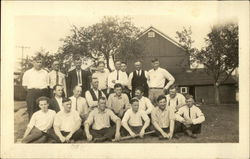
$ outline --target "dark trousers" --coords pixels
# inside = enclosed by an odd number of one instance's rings
[[[177,133],[183,132],[183,125],[182,127],[183,124],[177,121],[175,121],[174,132],[174,134]],[[157,136],[161,136],[161,134],[157,129],[156,131],[155,127],[153,127],[155,131],[155,133]],[[170,129],[169,127],[167,128],[162,128],[163,131],[167,133],[169,133]]]
[[[22,141],[24,143],[44,143],[48,140],[47,139],[46,133],[42,132],[42,131],[35,127],[33,127],[31,131]]]
[[[201,124],[197,124],[193,125],[193,124],[187,127],[187,126],[177,121],[175,123],[176,127],[175,125],[176,132],[184,132],[188,130],[189,130],[194,134],[200,134],[201,132],[201,127],[202,125]]]
[[[113,127],[105,128],[98,130],[91,129],[90,132],[90,133],[93,137],[94,138],[105,138],[111,140],[112,140],[113,136],[114,138],[115,133],[116,129],[115,131],[115,126],[111,126]]]
[[[72,136],[70,139],[72,140],[76,140],[74,141],[84,139],[86,135],[85,134],[85,133],[82,128],[79,128]],[[53,129],[50,129],[50,130],[47,135],[47,137],[51,138],[53,140],[58,143],[62,143],[61,142],[60,138],[56,135]],[[65,137],[71,132],[69,132],[61,131],[61,134]]]
[[[139,134],[142,128],[142,126],[130,126],[128,123],[129,128],[136,134]],[[128,131],[123,127],[121,129],[121,136],[126,136],[130,135]]]
[[[27,109],[29,117],[29,120],[35,111],[36,112],[38,109],[39,111],[39,107],[36,103],[36,101],[39,97],[44,96],[49,97],[49,93],[48,89],[28,89],[27,94],[26,100],[27,104]]]

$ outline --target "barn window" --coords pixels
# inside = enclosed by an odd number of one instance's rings
[[[180,92],[183,94],[188,93],[188,88],[186,87],[180,87]]]
[[[149,37],[152,38],[150,37],[155,37],[155,32],[151,32],[153,31],[149,32],[148,33],[148,37]]]

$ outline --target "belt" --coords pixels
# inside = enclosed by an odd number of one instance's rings
[[[40,89],[36,88],[32,88],[27,90],[47,90],[47,88]]]
[[[162,89],[164,88],[154,87],[150,87],[150,89]]]

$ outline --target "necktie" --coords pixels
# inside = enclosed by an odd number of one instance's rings
[[[58,71],[56,71],[56,85],[60,84],[59,83],[59,78]]]
[[[80,71],[79,69],[78,72],[78,84],[81,84]]]
[[[117,80],[119,80],[119,70],[117,70]]]

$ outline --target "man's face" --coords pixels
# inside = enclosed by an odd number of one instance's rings
[[[136,70],[140,70],[141,68],[141,63],[140,62],[136,62],[135,65]]]
[[[121,70],[122,72],[126,72],[127,66],[127,65],[123,63],[122,65],[121,63]]]
[[[169,92],[170,98],[175,98],[177,91],[175,88],[174,89],[170,89]]]
[[[120,96],[122,93],[122,88],[120,87],[118,87],[114,89],[114,91],[116,94],[116,95]]]
[[[139,99],[141,99],[143,95],[143,92],[139,91],[141,90],[136,90],[135,93],[135,97]]]
[[[74,62],[76,69],[81,69],[82,62],[79,58],[79,60],[77,60]]]
[[[104,111],[106,107],[106,100],[99,100],[99,106],[98,106],[101,111]]]
[[[55,90],[54,91],[55,95],[59,97],[62,97],[63,91],[63,87],[61,86],[57,86]]]
[[[101,63],[98,65],[98,70],[102,72],[103,71],[104,71],[105,66],[103,65],[105,64]]]
[[[57,61],[56,60],[53,64],[53,70],[58,71],[59,69],[59,62]]]
[[[42,67],[42,60],[37,60],[33,62],[34,67],[36,70],[40,70]]]
[[[73,93],[75,97],[79,97],[80,96],[82,92],[82,88],[80,87],[76,87],[73,92]]]
[[[132,108],[133,111],[136,112],[138,111],[139,107],[139,102],[135,102],[131,104]]]
[[[156,61],[152,63],[153,68],[156,69],[158,68],[160,64],[159,61]]]
[[[94,89],[98,89],[99,82],[98,79],[92,79],[92,85]]]
[[[191,98],[189,99],[187,99],[186,102],[187,106],[190,107],[194,104],[194,100]]]
[[[120,70],[121,68],[121,62],[119,61],[118,60],[115,64],[115,66],[116,70]]]
[[[166,106],[166,99],[161,99],[158,103],[160,109],[164,110]]]
[[[63,105],[64,109],[66,112],[70,112],[71,110],[71,101],[67,101],[69,102],[64,102]]]
[[[45,100],[41,101],[39,101],[39,105],[40,109],[44,112],[47,112],[48,111],[48,107],[49,105],[47,101]]]

